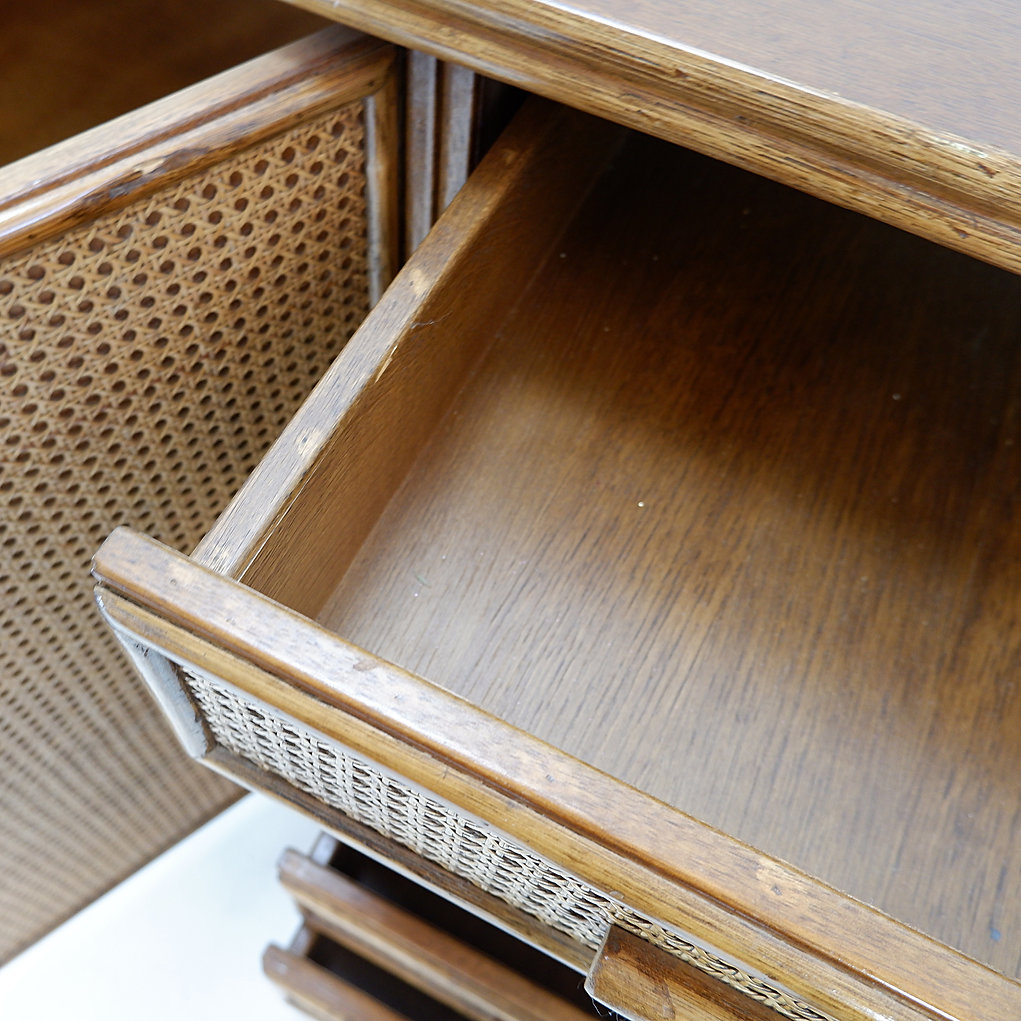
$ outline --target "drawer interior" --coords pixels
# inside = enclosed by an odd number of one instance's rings
[[[432,418],[396,388],[372,400],[373,430],[414,437],[412,453],[348,556],[337,557],[313,609],[318,620],[349,641],[440,685],[599,768],[1011,975],[1021,976],[1021,689],[1019,473],[1021,281],[1003,272],[758,178],[650,139],[633,135],[611,154],[591,187],[580,170],[572,211],[508,297],[493,279],[490,313],[424,334],[415,343],[455,349],[461,374]],[[306,546],[351,543],[341,519],[312,504],[323,496],[304,478],[287,509],[304,515]],[[275,598],[291,584],[269,533],[244,578]],[[315,469],[372,492],[371,470],[338,441]],[[526,225],[547,215],[523,203],[508,215]],[[342,358],[357,366],[357,337]],[[377,373],[396,355],[382,351]]]

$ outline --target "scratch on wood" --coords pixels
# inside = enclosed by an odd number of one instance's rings
[[[387,370],[396,353],[399,342],[392,345],[373,376],[373,383],[378,382]]]

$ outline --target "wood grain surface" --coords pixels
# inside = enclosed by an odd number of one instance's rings
[[[805,875],[596,770],[433,685],[380,660],[283,607],[130,530],[117,529],[95,557],[99,606],[119,636],[146,645],[149,658],[198,665],[303,728],[308,728],[484,821],[642,915],[661,921],[786,988],[839,1021],[955,1019],[1013,1021],[1021,1003],[1021,986]],[[236,769],[237,757],[215,747],[203,757],[210,765],[255,787],[287,796],[278,776]],[[194,708],[186,698],[175,705],[182,723],[195,725]],[[330,825],[325,808],[315,817]]]
[[[638,141],[542,266],[512,317],[483,327],[498,340],[370,536],[321,618],[347,639],[454,691],[548,742],[1008,972],[1021,973],[1020,692],[1018,686],[1018,365],[1021,289],[1014,278],[762,181],[663,146]]]
[[[599,1002],[630,1021],[650,1021],[657,1019],[682,1018],[686,1021],[777,1021],[777,1013],[769,1006],[737,992],[648,942],[615,926],[611,926],[586,981],[586,990]]]
[[[324,21],[270,0],[215,0],[201,4],[192,0],[168,6],[163,0],[94,0],[86,5],[74,0],[48,0],[44,9],[30,4],[6,4],[0,55],[3,129],[0,133],[0,164],[18,159],[326,26]],[[195,22],[201,16],[200,31]]]
[[[900,0],[896,5],[877,0],[829,0],[824,4],[793,0],[779,4],[740,0],[722,6],[709,0],[687,0],[683,5],[660,0],[582,0],[569,6],[587,16],[650,38],[666,39],[811,90],[879,111],[886,111],[980,145],[1021,153],[1021,129],[1011,100],[1017,98],[1021,75],[1016,55],[1021,42],[1021,10],[1007,0],[969,0],[960,4],[941,0]]]
[[[840,0],[822,5],[803,0],[776,5],[747,0],[722,6],[703,0],[694,3],[544,0],[293,0],[296,5],[541,94],[715,156],[1014,270],[1021,268],[1021,139],[1015,105],[1021,76],[1014,54],[1021,43],[1021,15],[1005,0],[987,0],[957,5],[941,0],[886,4],[879,0]]]

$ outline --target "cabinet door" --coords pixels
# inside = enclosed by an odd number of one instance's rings
[[[181,752],[93,609],[88,559],[110,529],[127,521],[187,551],[206,531],[361,320],[394,271],[394,48],[346,30],[331,28],[18,162],[0,171],[0,452],[0,767],[5,785],[0,823],[0,959],[15,950],[197,825],[234,796],[236,788],[193,766]]]

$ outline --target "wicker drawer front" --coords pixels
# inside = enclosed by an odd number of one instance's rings
[[[731,631],[758,621],[724,614],[726,585],[747,577],[759,517],[786,522],[785,506],[756,458],[729,455],[740,431],[719,433],[737,398],[753,424],[781,427],[761,406],[763,331],[775,329],[781,388],[816,355],[815,334],[797,319],[790,329],[764,297],[786,280],[799,300],[801,278],[755,248],[742,261],[743,307],[721,297],[736,250],[716,237],[674,184],[681,171],[718,190],[725,173],[563,110],[537,104],[526,110],[476,171],[222,517],[188,559],[125,529],[112,535],[94,561],[100,605],[196,757],[252,786],[285,796],[341,833],[361,827],[451,878],[436,883],[471,887],[508,925],[576,967],[596,959],[587,981],[621,1014],[642,1018],[704,1002],[706,1017],[755,1016],[764,1008],[791,1019],[1014,1018],[1021,1001],[1019,985],[680,810],[713,742],[747,752],[731,735],[749,716],[694,714],[686,701],[696,680],[720,699],[734,694],[726,671],[787,662],[770,644],[745,650]],[[799,198],[735,179],[765,209],[790,208],[792,224],[816,225]],[[743,231],[745,200],[716,192],[722,220]],[[890,239],[840,220],[848,242],[884,251]],[[821,516],[843,543],[858,539],[851,512]],[[855,500],[843,478],[822,470],[826,499]],[[835,437],[847,435],[841,402],[819,401]],[[918,332],[904,354],[920,372],[932,355]],[[765,756],[784,743],[767,730],[744,735]],[[621,1002],[638,973],[654,975],[638,1002]],[[812,578],[826,591],[828,532]],[[696,306],[706,312],[675,337],[670,328]],[[776,578],[754,576],[750,598],[772,591]],[[716,341],[720,318],[747,349]],[[701,672],[693,669],[704,642],[718,653]],[[754,811],[757,772],[738,800]],[[653,781],[674,784],[672,801],[661,800]],[[630,287],[622,296],[604,287],[610,277]],[[731,468],[743,485],[719,490]],[[871,254],[861,286],[876,284]],[[833,647],[844,656],[845,618]],[[747,780],[732,762],[726,783]],[[815,441],[794,427],[789,443]],[[880,333],[878,361],[892,349]],[[705,412],[709,389],[722,401]]]
[[[0,960],[184,835],[236,795],[236,790],[184,758],[93,608],[87,566],[97,544],[115,525],[130,522],[178,549],[191,549],[208,529],[364,316],[382,282],[379,232],[369,222],[386,198],[367,189],[373,160],[366,133],[378,115],[371,98],[387,80],[390,49],[332,29],[5,169],[0,182],[0,438],[0,572],[4,609],[0,632],[0,764],[5,786],[0,841]]]
[[[501,899],[594,951],[602,941],[608,921],[619,907],[487,825],[451,808],[331,741],[214,678],[182,668],[181,677],[219,747],[312,796],[316,800]]]

